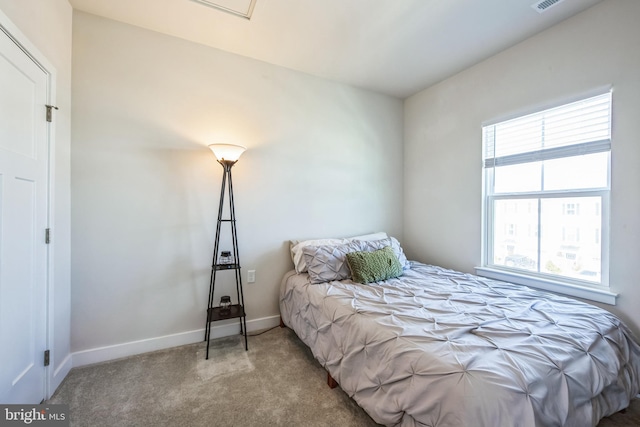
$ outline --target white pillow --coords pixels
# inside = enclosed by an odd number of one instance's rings
[[[321,239],[305,240],[301,241],[295,240],[290,240],[290,248],[291,256],[296,272],[301,273],[307,272],[307,267],[302,249],[307,246],[335,246],[344,244],[354,240],[368,241],[384,239],[388,237],[386,232],[378,232],[347,238],[331,238]]]
[[[291,256],[295,269],[297,273],[302,273],[307,271],[307,267],[303,253],[303,248],[307,246],[337,246],[348,242],[348,239],[317,239],[313,240],[307,240],[303,241],[291,240],[290,245]]]
[[[359,236],[355,236],[347,239],[348,241],[357,240],[364,241],[368,241],[379,240],[387,238],[388,236],[386,232],[377,232],[373,233]]]

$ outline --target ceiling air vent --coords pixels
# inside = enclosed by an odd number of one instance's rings
[[[538,2],[537,2],[531,6],[539,13],[543,13],[550,8],[564,1],[565,0],[542,0]]]

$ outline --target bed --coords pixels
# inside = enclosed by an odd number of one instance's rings
[[[338,280],[325,280],[311,271],[292,270],[283,277],[280,293],[281,321],[293,330],[337,383],[378,423],[390,426],[595,426],[601,418],[624,409],[640,391],[640,347],[627,327],[613,314],[589,304],[520,286],[411,261],[404,258],[402,276],[364,285],[338,275]],[[317,265],[330,264],[346,252],[330,250],[331,254],[320,258]],[[335,272],[344,268],[344,264],[329,266]],[[308,245],[313,251],[323,245]]]

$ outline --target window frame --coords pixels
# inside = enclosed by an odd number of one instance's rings
[[[482,233],[481,266],[476,268],[476,274],[483,276],[601,302],[615,305],[617,294],[611,292],[609,284],[609,250],[611,175],[611,137],[607,140],[582,143],[564,147],[541,150],[560,158],[572,157],[598,152],[607,154],[607,178],[606,187],[562,190],[545,190],[493,193],[495,168],[502,165],[496,163],[495,158],[492,165],[487,165],[484,156],[487,145],[484,134],[487,127],[502,123],[508,120],[498,120],[482,125],[483,136],[482,141],[483,156],[482,179]],[[537,271],[529,271],[524,269],[494,264],[495,213],[494,208],[497,200],[534,199],[538,202],[533,204],[533,210],[537,206],[538,228],[537,232],[538,248],[538,264],[540,263],[541,229],[541,208],[543,200],[555,198],[580,198],[583,197],[600,197],[600,221],[601,277],[600,283],[541,272],[540,264]],[[543,112],[550,109],[560,107],[601,95],[609,94],[610,116],[610,127],[613,120],[611,112],[612,100],[611,88],[550,107],[537,109],[528,114],[519,114],[512,119]],[[535,156],[528,153],[504,156],[509,164],[524,164],[536,161]],[[575,206],[578,217],[577,205],[581,203],[577,201]]]

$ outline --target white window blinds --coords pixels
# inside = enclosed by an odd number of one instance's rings
[[[483,127],[484,151],[484,167],[502,166],[534,161],[549,160],[569,156],[597,153],[610,150],[611,122],[611,92],[525,116]]]

